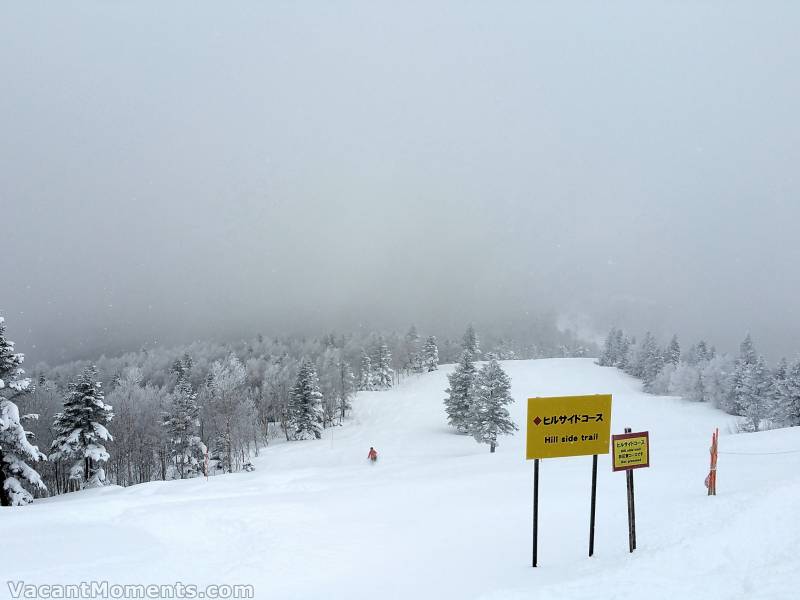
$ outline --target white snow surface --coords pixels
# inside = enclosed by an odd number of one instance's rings
[[[324,440],[274,444],[260,453],[253,472],[182,481],[158,482],[126,488],[106,487],[38,501],[25,508],[3,510],[0,519],[4,538],[16,540],[0,562],[0,579],[40,583],[75,583],[102,579],[119,584],[137,583],[254,584],[257,598],[428,599],[600,599],[621,598],[674,599],[796,598],[800,584],[800,451],[800,428],[733,435],[733,418],[704,405],[641,393],[640,383],[614,369],[597,367],[590,358],[504,362],[516,402],[508,408],[522,431],[501,439],[497,452],[447,428],[442,400],[450,365],[430,374],[409,377],[394,391],[358,393],[351,418],[344,427],[326,430]],[[600,456],[595,557],[587,558],[591,457],[544,460],[541,465],[539,568],[531,569],[532,461],[524,460],[524,420],[527,396],[613,393],[612,432],[650,430],[652,467],[635,471],[638,550],[628,554],[625,474],[611,472],[610,455]],[[718,496],[708,498],[703,482],[708,471],[710,433],[718,425],[721,431],[720,451],[741,453],[719,455]],[[381,456],[374,467],[365,459],[371,445]],[[0,597],[9,597],[8,588],[0,582]]]

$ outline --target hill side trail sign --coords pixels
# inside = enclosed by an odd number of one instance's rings
[[[633,469],[649,467],[650,452],[649,447],[649,432],[640,432],[632,433],[630,428],[625,428],[625,433],[612,436],[613,471],[626,471],[628,521],[629,529],[629,551],[633,552],[636,548],[635,507]]]
[[[589,556],[593,556],[594,540],[597,473],[597,455],[609,453],[612,396],[607,395],[594,395],[528,398],[526,442],[526,460],[534,459],[533,540],[532,566],[536,568],[538,561],[538,515],[539,459],[552,458],[589,455],[593,456],[590,523]]]

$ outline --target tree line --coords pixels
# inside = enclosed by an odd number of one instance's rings
[[[757,431],[770,428],[800,425],[800,359],[791,364],[784,358],[772,367],[757,350],[751,337],[748,333],[740,345],[738,356],[716,352],[715,347],[702,340],[683,351],[676,335],[663,347],[649,331],[639,341],[618,328],[612,328],[605,340],[598,364],[618,368],[643,381],[645,391],[656,394],[680,396],[688,400],[708,403],[730,414],[743,417],[739,427],[744,431]]]
[[[40,364],[26,378],[21,367],[23,357],[5,337],[5,324],[0,322],[0,473],[3,504],[26,504],[39,495],[58,494],[109,483],[125,486],[147,482],[253,469],[252,458],[278,437],[289,441],[320,438],[325,428],[341,425],[350,410],[355,392],[390,389],[406,376],[435,370],[440,362],[455,362],[462,351],[462,340],[420,335],[414,325],[403,335],[375,332],[327,335],[312,339],[300,337],[268,338],[262,336],[227,344],[203,341],[172,348],[147,348],[113,357],[102,356],[94,361],[75,361],[52,367]],[[582,356],[591,350],[572,333],[559,330],[545,318],[532,320],[533,324],[517,341],[497,334],[489,342],[493,353],[501,358],[536,358],[544,356]]]

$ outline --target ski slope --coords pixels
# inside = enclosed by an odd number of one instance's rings
[[[587,358],[503,362],[513,382],[512,415],[524,430],[525,399],[529,396],[613,393],[613,433],[628,427],[651,431],[651,468],[636,471],[638,551],[628,554],[624,473],[612,473],[609,456],[600,456],[595,557],[587,559],[591,457],[544,460],[541,466],[539,568],[531,569],[532,462],[524,461],[524,431],[502,440],[496,453],[446,428],[442,400],[450,365],[437,372],[408,378],[394,391],[358,394],[352,419],[344,427],[327,430],[325,440],[274,444],[260,454],[254,472],[183,481],[157,482],[124,489],[112,487],[38,501],[30,507],[0,512],[0,530],[5,540],[0,579],[42,583],[71,583],[104,579],[114,583],[253,584],[257,598],[415,599],[419,598],[512,599],[670,599],[797,598],[800,579],[800,451],[800,429],[732,436],[732,418],[707,406],[643,394],[639,383],[614,369],[600,368]],[[717,498],[705,496],[710,434],[717,425],[721,430],[720,450],[720,454]],[[377,466],[369,465],[365,458],[371,444],[381,453]],[[0,597],[10,597],[3,582]]]

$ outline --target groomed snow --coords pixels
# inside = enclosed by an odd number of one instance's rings
[[[720,452],[756,453],[800,450],[800,428],[745,435],[731,435],[733,419],[704,405],[642,394],[639,383],[614,369],[597,367],[588,358],[503,362],[512,380],[515,403],[509,409],[523,431],[502,440],[496,454],[446,428],[442,400],[449,368],[404,380],[398,390],[358,394],[352,419],[344,427],[325,431],[325,440],[275,444],[261,453],[254,472],[175,482],[156,482],[124,489],[112,487],[57,497],[0,513],[0,526],[6,549],[0,562],[0,580],[23,580],[27,583],[73,583],[103,579],[115,584],[139,583],[254,584],[257,598],[378,599],[388,598],[575,599],[796,598],[800,584],[800,453],[720,455],[717,498],[705,496],[710,434],[717,425],[721,430]],[[591,457],[546,460],[541,467],[539,569],[531,568],[532,463],[523,459],[525,397],[591,393],[613,393],[613,432],[627,427],[650,430],[652,468],[636,471],[638,551],[628,554],[624,474],[611,472],[609,456],[600,456],[595,558],[587,558]],[[374,467],[365,458],[371,444],[381,453]],[[0,597],[10,597],[3,582]]]

